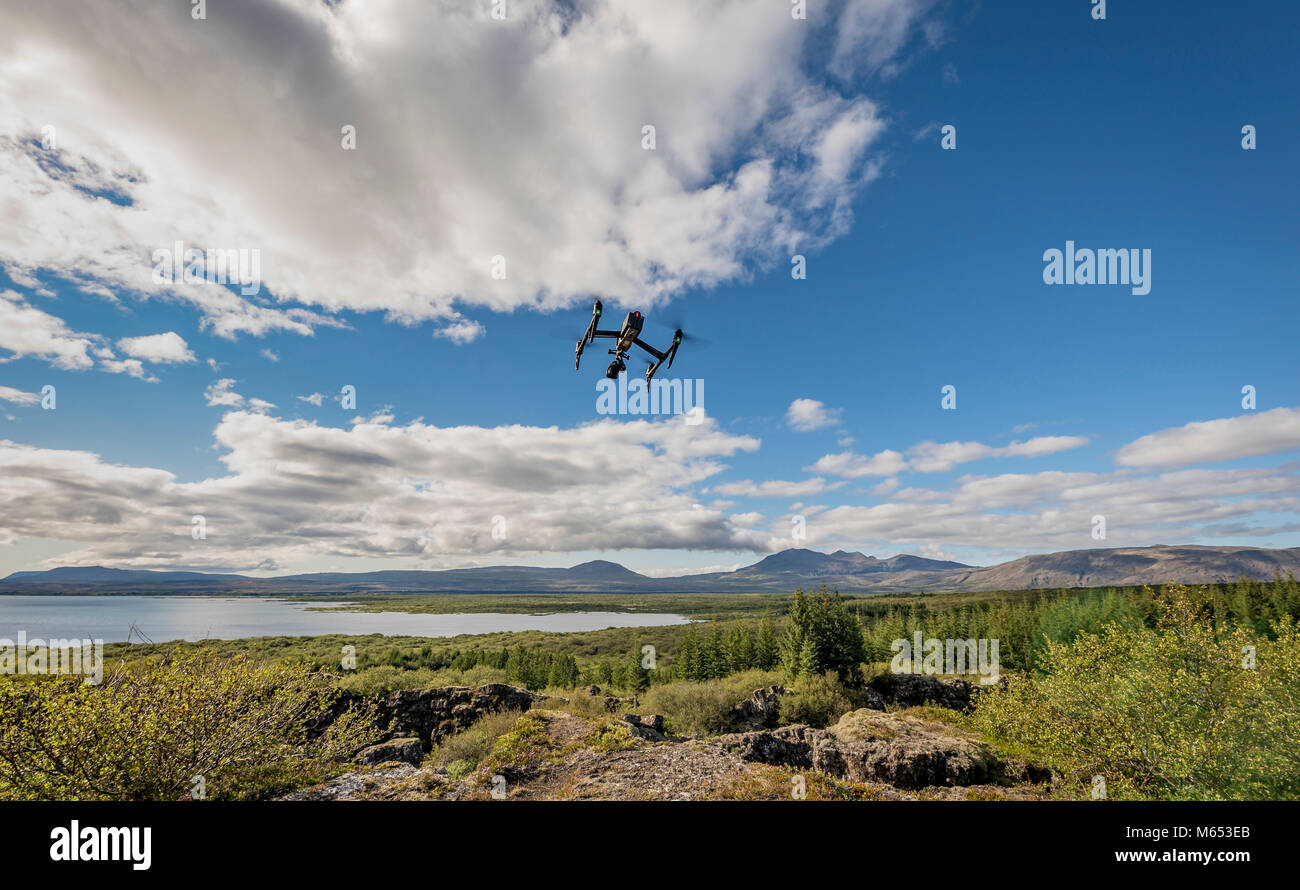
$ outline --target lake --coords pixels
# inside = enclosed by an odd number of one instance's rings
[[[0,595],[0,639],[16,640],[19,631],[25,631],[28,639],[101,639],[105,642],[126,641],[133,624],[149,641],[160,642],[176,640],[235,639],[264,636],[310,636],[330,634],[362,635],[373,634],[435,637],[526,630],[569,632],[619,627],[665,626],[690,623],[687,617],[671,614],[596,612],[571,612],[535,615],[499,613],[414,614],[397,612],[311,612],[312,607],[334,607],[341,603],[240,597],[52,596]],[[139,632],[131,638],[140,641]]]

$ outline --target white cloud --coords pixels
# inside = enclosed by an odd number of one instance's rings
[[[117,346],[128,355],[134,358],[155,363],[187,363],[196,361],[196,357],[182,337],[174,332],[118,339]]]
[[[448,339],[459,345],[470,343],[484,335],[485,327],[476,321],[461,319],[434,331],[433,336]]]
[[[194,305],[204,330],[222,337],[280,331],[308,334],[344,310],[381,311],[397,321],[447,320],[439,334],[460,343],[478,334],[455,305],[556,308],[595,293],[646,307],[680,292],[739,278],[783,251],[815,249],[847,230],[854,198],[879,167],[872,150],[885,124],[873,101],[845,84],[828,89],[816,47],[834,39],[836,70],[881,69],[901,50],[922,6],[915,0],[858,0],[837,14],[794,23],[759,2],[684,0],[574,4],[552,0],[514,0],[507,21],[493,21],[481,4],[287,1],[231,4],[196,25],[187,7],[130,0],[109,8],[63,0],[0,7],[0,260],[15,279],[37,287],[42,276],[61,275],[110,300],[160,296]],[[216,283],[153,282],[153,256],[179,242],[186,248],[261,251],[257,301]],[[57,352],[63,361],[88,363],[73,341]],[[53,121],[59,134],[55,148],[41,145],[42,128]],[[641,149],[643,125],[658,129],[655,151]],[[356,150],[341,146],[343,126],[355,127]],[[496,256],[505,259],[505,277],[492,277]],[[201,121],[175,109],[204,108]],[[456,89],[429,90],[430,83],[456,83]]]
[[[878,73],[887,77],[896,72],[892,61],[901,49],[921,15],[925,13],[931,4],[931,0],[849,0],[837,28],[838,38],[829,70],[840,78],[850,79],[860,72],[868,74]]]
[[[1126,470],[1108,474],[1051,472],[962,478],[949,489],[904,489],[893,493],[889,502],[873,505],[841,505],[826,510],[807,526],[809,547],[831,547],[859,541],[887,542],[892,548],[914,550],[923,545],[975,547],[1004,552],[1027,552],[1191,542],[1207,536],[1253,538],[1287,529],[1293,514],[1300,510],[1300,477],[1290,467],[1239,470],[1188,470],[1156,475],[1138,475]],[[1093,516],[1106,515],[1108,539],[1100,544],[1091,537]],[[768,548],[788,547],[788,528],[778,523],[768,541]]]
[[[923,442],[908,449],[909,467],[912,471],[924,473],[949,471],[959,464],[990,458],[1025,457],[1038,457],[1088,445],[1088,438],[1080,436],[1049,436],[1035,438],[1022,442],[1014,442],[1006,446],[991,446],[977,442],[949,442],[945,443]]]
[[[31,393],[20,390],[10,386],[0,385],[0,400],[6,401],[15,404],[26,406],[34,405],[40,403],[42,396],[38,393]]]
[[[887,449],[869,457],[849,451],[825,455],[812,465],[804,469],[809,472],[820,473],[848,478],[858,478],[866,476],[892,476],[906,469],[907,464],[902,454],[896,451]]]
[[[755,439],[722,433],[711,419],[692,427],[679,418],[624,423],[606,420],[569,429],[516,426],[439,428],[416,422],[403,426],[365,421],[347,430],[234,410],[223,417],[214,432],[227,472],[222,477],[184,483],[162,470],[114,465],[89,452],[42,449],[0,440],[0,533],[82,543],[84,549],[57,559],[67,563],[248,568],[314,558],[376,556],[434,561],[453,556],[617,549],[745,550],[759,545],[765,536],[730,521],[719,509],[699,503],[690,490],[724,469],[720,459],[759,447]],[[637,510],[609,497],[608,481],[630,465],[638,468]],[[190,538],[190,519],[196,512],[206,517],[208,537],[199,545]],[[507,538],[499,541],[492,534],[494,515],[507,517]]]
[[[232,378],[223,378],[206,387],[204,394],[207,405],[215,407],[246,408],[256,413],[264,413],[275,407],[275,404],[263,399],[255,397],[246,398],[232,388],[237,381]],[[303,401],[310,401],[309,397]]]
[[[280,356],[269,348],[263,348],[258,352],[261,356],[272,362],[280,362]]]
[[[299,400],[313,405],[318,407],[322,405],[325,398],[324,394],[317,392],[311,394],[306,396],[300,396],[295,397]]]
[[[8,359],[34,357],[42,359],[61,369],[87,369],[95,365],[90,352],[96,341],[95,335],[78,333],[70,330],[62,320],[29,304],[17,293],[11,290],[0,292],[0,348],[11,353]]]
[[[724,496],[773,497],[779,498],[800,497],[835,489],[843,485],[843,482],[828,484],[824,478],[815,477],[805,480],[795,481],[770,480],[759,482],[748,480],[720,484],[713,487],[713,491]]]
[[[835,425],[839,422],[841,409],[828,409],[825,404],[817,400],[805,398],[796,398],[789,406],[786,413],[786,423],[792,429],[798,431],[812,431]]]
[[[865,476],[892,476],[905,470],[922,473],[949,471],[962,463],[991,458],[1024,457],[1039,457],[1087,445],[1089,440],[1081,436],[1052,436],[1035,438],[1022,442],[1014,442],[1006,446],[992,446],[977,442],[922,442],[907,449],[906,455],[892,450],[886,450],[869,457],[849,451],[825,455],[805,470],[848,478],[859,478]]]
[[[1222,462],[1241,458],[1300,449],[1300,409],[1282,407],[1263,412],[1201,422],[1195,422],[1143,436],[1118,450],[1115,460],[1119,465],[1144,469],[1169,468],[1201,463]]]

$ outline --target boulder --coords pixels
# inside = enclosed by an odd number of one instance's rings
[[[997,768],[997,760],[984,745],[961,734],[948,725],[861,709],[842,716],[837,724],[827,728],[813,746],[813,767],[841,779],[859,782],[885,782],[899,788],[911,789],[932,786],[965,786],[987,783]]]
[[[738,755],[742,760],[770,765],[804,769],[812,768],[814,749],[823,732],[800,725],[785,727],[771,731],[757,731],[721,736],[715,743],[725,750]]]
[[[425,756],[421,739],[412,737],[394,739],[367,747],[358,753],[355,759],[362,764],[372,765],[389,762],[405,763],[418,767]]]
[[[446,736],[463,730],[486,714],[502,712],[527,710],[543,698],[523,688],[505,684],[487,684],[480,687],[444,687],[426,690],[399,690],[390,694],[379,706],[381,723],[387,726],[390,737],[417,737],[427,750]]]
[[[664,733],[664,718],[660,715],[646,715],[624,714],[621,721],[630,727],[634,735],[650,741],[664,741],[668,738]]]
[[[778,721],[780,697],[787,692],[783,686],[776,685],[755,690],[750,697],[739,703],[731,712],[730,716],[733,723],[756,729],[776,726]]]

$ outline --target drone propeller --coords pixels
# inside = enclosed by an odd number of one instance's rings
[[[665,319],[656,318],[655,323],[676,332],[681,331],[681,342],[690,342],[693,347],[705,347],[711,345],[712,341],[700,337],[686,332],[685,314],[679,306],[678,311]]]

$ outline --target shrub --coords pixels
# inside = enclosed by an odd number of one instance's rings
[[[715,735],[732,730],[731,711],[756,689],[779,682],[781,676],[777,673],[752,670],[705,682],[682,681],[653,686],[641,698],[641,712],[664,715],[666,729],[671,733],[679,735]]]
[[[850,691],[840,681],[835,671],[828,671],[822,674],[800,676],[793,691],[782,698],[780,705],[780,722],[784,724],[807,724],[820,729],[834,722],[842,715],[856,708],[856,702]]]
[[[1050,643],[1070,643],[1083,633],[1097,634],[1106,624],[1117,623],[1126,628],[1135,629],[1143,625],[1142,611],[1128,598],[1111,590],[1067,598],[1047,606],[1039,619],[1034,640],[1033,659],[1035,664],[1040,663]]]
[[[485,715],[460,732],[445,738],[433,749],[429,756],[433,765],[446,767],[450,776],[453,772],[453,764],[470,764],[461,775],[472,771],[490,752],[498,739],[512,729],[520,714],[516,710]]]
[[[377,737],[372,713],[353,707],[313,740],[307,727],[330,708],[329,679],[300,665],[264,665],[242,657],[224,658],[201,650],[177,653],[120,666],[98,686],[59,677],[23,685],[0,677],[0,798],[55,800],[174,800],[190,795],[194,777],[202,776],[206,796],[248,798],[266,796],[317,779],[330,760],[351,754]]]
[[[1098,774],[1106,779],[1108,796],[1171,799],[1297,799],[1300,793],[1300,675],[1300,634],[1291,618],[1274,622],[1272,640],[1241,627],[1218,625],[1212,620],[1208,592],[1174,584],[1155,596],[1155,629],[1108,624],[1095,633],[1082,633],[1069,644],[1049,643],[1043,658],[1043,677],[1011,677],[1007,686],[978,697],[971,724],[1016,749],[1041,756],[1079,787]],[[1254,668],[1246,653],[1254,651]]]

